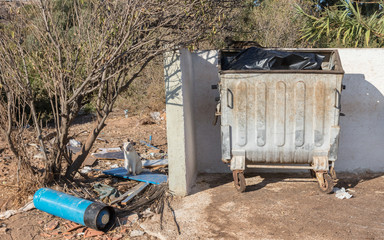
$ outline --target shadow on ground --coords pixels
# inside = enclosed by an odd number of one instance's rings
[[[247,182],[246,192],[251,192],[259,190],[266,187],[267,185],[279,182],[313,182],[313,185],[317,187],[318,185],[316,178],[312,178],[309,172],[301,171],[296,173],[267,173],[263,172],[259,173],[255,172],[245,173],[246,182]],[[211,188],[215,188],[229,183],[233,185],[233,179],[231,173],[221,173],[217,174],[199,174],[196,182],[199,187],[193,187],[191,194],[195,194],[201,191],[203,191]],[[340,188],[353,188],[363,181],[368,181],[380,177],[384,175],[384,173],[378,173],[367,172],[358,174],[346,173],[342,173],[338,174],[338,178],[335,182],[335,187]],[[250,181],[251,178],[254,178],[258,176],[262,180],[258,182]],[[235,192],[236,191],[234,186],[233,188]]]

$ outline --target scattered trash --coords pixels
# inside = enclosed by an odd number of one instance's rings
[[[31,210],[35,208],[33,201],[28,202],[25,206],[24,206],[19,209],[18,212],[25,212]]]
[[[72,147],[81,147],[82,146],[81,142],[78,141],[74,139],[70,139],[69,141],[69,145]]]
[[[145,183],[143,182],[139,184],[134,187],[135,188],[130,189],[129,193],[127,198],[122,201],[121,204],[125,205],[129,202],[137,195],[145,189],[149,184],[150,183]]]
[[[161,116],[160,112],[151,112],[150,115],[152,119],[158,122],[159,122],[164,119],[161,118]]]
[[[124,155],[123,151],[119,150],[119,152],[114,152],[96,153],[92,153],[91,155],[97,159],[108,160],[120,160],[118,159],[124,160]]]
[[[163,166],[167,166],[168,164],[168,159],[158,159],[156,160],[143,160],[142,163],[143,167],[152,167]]]
[[[7,219],[12,216],[18,213],[18,211],[16,210],[7,210],[7,211],[0,213],[0,219]]]
[[[130,190],[123,194],[119,197],[111,202],[111,205],[122,202],[124,204],[125,204],[135,197],[138,194],[143,190],[146,189],[144,188],[150,184],[142,182],[140,183],[134,187],[130,189]]]
[[[107,143],[109,142],[105,139],[101,138],[100,139],[99,137],[95,139],[103,142]]]
[[[67,145],[68,151],[72,152],[72,154],[75,154],[81,151],[82,148],[81,147],[77,147],[68,145],[68,147]]]
[[[353,196],[347,192],[346,191],[344,187],[340,189],[335,187],[333,191],[335,192],[335,197],[339,198],[340,199],[349,199]]]
[[[121,152],[121,151],[120,147],[117,147],[113,148],[98,148],[98,154],[102,154],[112,152]]]
[[[144,159],[155,159],[153,160],[161,159],[167,156],[167,153],[156,153],[150,152],[152,153],[145,154],[141,154],[141,157]]]
[[[41,188],[35,193],[33,202],[36,208],[40,210],[48,213],[77,223],[97,230],[109,230],[114,225],[115,217],[115,213],[113,208],[101,203],[95,202],[65,194],[65,193],[46,188]]]
[[[157,147],[153,146],[145,141],[141,140],[140,143],[145,145],[151,148],[158,149]]]
[[[144,232],[139,230],[133,230],[130,235],[130,237],[134,237],[143,236],[144,234]]]
[[[119,168],[119,165],[118,164],[114,164],[109,167],[113,168]]]
[[[80,170],[81,173],[86,174],[92,171],[92,168],[87,166],[84,167],[84,168]]]
[[[128,118],[128,111],[129,113],[128,109],[126,109],[124,110],[125,118]]]
[[[94,186],[94,191],[98,193],[100,195],[99,199],[102,200],[108,197],[110,197],[117,198],[119,194],[118,195],[118,191],[114,188],[110,186],[104,184],[98,183],[97,182]]]
[[[20,208],[21,209],[15,210],[10,210],[0,213],[0,219],[7,219],[12,216],[18,213],[25,212],[30,210],[34,208],[35,208],[35,207],[32,201],[30,202],[28,202],[25,206]]]
[[[149,171],[144,171],[140,174],[135,176],[131,175],[129,175],[126,169],[122,167],[121,168],[117,168],[103,171],[104,174],[127,179],[144,182],[155,184],[160,184],[164,182],[167,182],[168,178],[165,174],[153,173]]]
[[[147,208],[142,214],[142,215],[144,218],[148,218],[154,215],[156,213],[152,212],[150,208]]]

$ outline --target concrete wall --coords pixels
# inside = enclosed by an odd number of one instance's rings
[[[190,65],[187,58],[182,58],[179,51],[166,53],[164,57],[164,68],[166,95],[166,110],[169,117],[167,120],[168,151],[169,163],[169,188],[177,195],[183,196],[187,195],[195,180],[197,174],[195,156],[193,123],[192,104],[192,93],[193,85],[190,68],[181,66]]]
[[[228,167],[221,162],[220,131],[220,120],[216,126],[212,126],[216,104],[215,99],[218,95],[218,90],[211,90],[211,85],[216,84],[219,80],[217,68],[217,50],[203,51],[191,53],[183,49],[175,60],[169,61],[169,53],[166,58],[166,62],[171,63],[165,72],[167,97],[167,121],[170,174],[170,189],[186,195],[193,184],[197,173],[210,173],[229,172]],[[383,72],[384,68],[384,49],[339,49],[340,56],[345,73],[343,81],[347,88],[342,93],[342,112],[346,115],[340,119],[341,131],[338,159],[336,163],[336,171],[355,172],[367,171],[384,172],[384,120],[384,76]],[[178,153],[182,149],[183,154]],[[177,91],[178,97],[174,96]]]
[[[342,92],[342,107],[341,112],[345,113],[345,117],[341,117],[340,123],[341,129],[339,154],[339,158],[335,169],[340,171],[357,172],[364,170],[368,170],[378,172],[384,172],[384,101],[383,97],[384,91],[384,49],[339,49],[340,56],[345,73],[343,81],[347,88]]]

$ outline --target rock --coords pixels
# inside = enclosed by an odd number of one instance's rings
[[[147,208],[142,214],[143,217],[146,218],[153,216],[155,214],[149,209],[151,208]]]
[[[132,232],[131,230],[130,237],[136,237],[144,235],[144,232],[140,230],[133,230]]]
[[[45,228],[44,226],[45,231],[51,231],[57,228],[59,224],[60,223],[56,220],[53,220],[51,221],[45,225]]]
[[[114,236],[113,235],[112,240],[119,240],[123,238],[123,235],[122,234],[118,234]]]
[[[137,222],[139,218],[138,214],[132,214],[128,216],[128,220],[133,223]]]

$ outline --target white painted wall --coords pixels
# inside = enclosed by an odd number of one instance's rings
[[[347,88],[342,92],[342,112],[347,116],[341,117],[340,121],[341,131],[339,147],[339,158],[337,161],[336,170],[351,172],[359,172],[365,170],[377,172],[384,172],[384,73],[384,49],[339,49],[341,60],[345,73],[343,81]]]
[[[172,71],[165,72],[165,76],[167,88],[167,118],[168,142],[170,166],[170,190],[183,189],[184,194],[189,193],[190,188],[193,184],[197,173],[214,173],[229,172],[228,167],[221,162],[220,131],[220,120],[216,126],[212,125],[216,105],[215,100],[219,91],[211,89],[211,85],[216,84],[219,80],[217,66],[217,50],[195,52],[194,54],[182,49],[180,56],[180,63],[173,61],[174,66]],[[344,172],[358,172],[365,171],[384,172],[384,73],[384,49],[339,49],[340,56],[345,73],[343,82],[347,89],[342,92],[342,112],[346,115],[340,119],[341,130],[338,159],[336,163],[336,170]],[[178,107],[175,115],[173,104],[171,100],[175,92],[170,87],[169,81],[173,79],[174,71],[179,78],[172,86],[180,92],[178,103],[184,105]],[[183,148],[183,154],[178,154],[179,150]],[[180,178],[184,181],[176,181]],[[176,144],[177,149],[173,149]],[[181,130],[182,125],[185,129]]]

